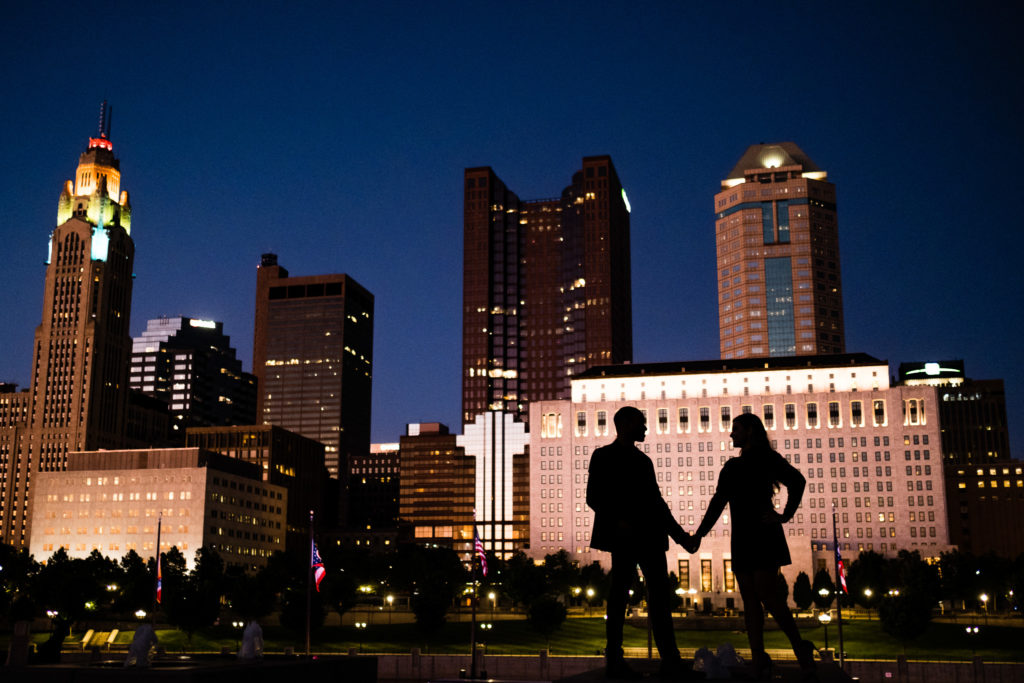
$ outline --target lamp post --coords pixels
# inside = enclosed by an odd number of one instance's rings
[[[388,613],[389,615],[388,624],[391,625],[392,621],[392,617],[394,597],[391,593],[386,596],[386,600],[388,604],[389,609]]]
[[[972,636],[976,636],[979,632],[979,628],[976,626],[966,626],[966,632],[968,639],[971,643],[972,647],[972,659],[976,653],[976,639]]]
[[[587,602],[587,616],[591,615],[590,614],[591,608],[591,602],[595,594],[595,590],[591,587],[586,588]]]
[[[870,603],[873,592],[870,588],[865,588],[864,593],[866,600],[868,604],[868,613],[869,621],[871,618]]]
[[[982,593],[979,597],[983,605],[985,622],[987,625],[987,617],[988,615],[987,604],[989,597],[986,593]]]
[[[492,621],[495,617],[496,603],[496,594],[493,590],[488,593],[488,597],[492,603]]]
[[[240,640],[239,635],[242,631],[245,625],[244,621],[236,620],[237,621],[232,621],[232,625],[236,631],[236,651],[240,651]]]
[[[824,633],[825,649],[828,650],[828,625],[831,621],[831,616],[829,612],[823,612],[818,615],[819,622],[823,625],[824,629]]]
[[[359,652],[363,651],[362,650],[363,631],[367,628],[367,622],[360,622],[356,621],[354,625],[357,631],[357,640]]]
[[[829,589],[822,587],[818,592],[819,596],[821,596],[823,603],[829,597],[830,593]],[[829,607],[824,608],[827,610]]]

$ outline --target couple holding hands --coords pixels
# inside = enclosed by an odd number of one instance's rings
[[[779,594],[777,580],[779,568],[792,562],[782,526],[794,516],[805,487],[805,477],[772,448],[761,420],[754,414],[740,414],[731,422],[733,446],[740,449],[740,456],[727,461],[719,474],[717,488],[699,528],[692,534],[682,529],[663,498],[651,459],[634,445],[645,440],[647,428],[645,415],[635,407],[624,407],[613,416],[617,437],[612,444],[594,450],[589,467],[587,502],[595,514],[590,547],[611,552],[611,587],[607,602],[606,671],[608,678],[627,679],[640,677],[625,663],[622,644],[627,595],[639,565],[644,576],[648,597],[649,619],[661,660],[661,678],[684,679],[695,676],[680,658],[672,623],[666,554],[670,537],[690,554],[697,552],[702,538],[712,529],[728,502],[731,514],[731,554],[734,572],[743,602],[745,623],[752,654],[752,672],[755,678],[770,678],[772,665],[763,645],[764,610],[769,611],[791,643],[806,680],[815,680],[814,644],[802,639],[784,597]],[[787,502],[781,514],[775,510],[772,498],[781,485],[787,488]]]

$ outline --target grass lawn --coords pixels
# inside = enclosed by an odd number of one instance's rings
[[[352,647],[368,653],[406,653],[417,646],[426,654],[468,654],[469,623],[450,623],[428,637],[422,636],[414,624],[375,625],[358,630],[350,626],[326,627],[313,634],[312,650],[323,653],[345,653]],[[970,641],[961,624],[933,623],[925,635],[906,646],[906,655],[912,659],[947,660],[969,660],[973,655]],[[844,644],[847,655],[854,659],[892,659],[905,652],[902,644],[884,633],[878,621],[853,620],[844,624]],[[604,644],[604,620],[600,618],[568,619],[552,637],[549,644],[552,655],[597,655]],[[544,639],[533,631],[527,622],[497,620],[485,638],[488,654],[535,654],[549,645]],[[237,631],[228,627],[218,627],[194,635],[190,646],[184,633],[173,630],[158,630],[160,645],[168,652],[218,652],[224,647],[235,649]],[[988,661],[1024,661],[1020,641],[1024,629],[1004,626],[983,626],[977,637],[977,655]],[[703,645],[714,649],[721,643],[730,642],[738,649],[747,649],[746,635],[741,631],[702,631],[684,628],[677,630],[677,640],[685,657]],[[291,634],[278,626],[264,626],[264,632],[267,652],[280,652],[290,646],[297,652],[304,652],[304,636]],[[628,648],[647,648],[647,630],[626,625],[623,645]],[[788,642],[780,631],[770,630],[765,634],[768,649],[788,649]],[[802,632],[820,648],[825,644],[821,626]],[[838,646],[838,631],[833,621],[828,630],[830,648]],[[131,634],[123,632],[117,643],[129,643]],[[47,633],[33,634],[37,642],[45,640]],[[0,637],[0,647],[6,648],[7,633]],[[73,641],[82,634],[77,631],[68,641]]]

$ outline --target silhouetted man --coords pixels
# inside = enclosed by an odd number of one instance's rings
[[[633,444],[644,441],[647,429],[644,413],[633,407],[624,407],[613,416],[617,436],[613,443],[595,450],[590,461],[586,503],[596,512],[590,547],[611,552],[611,587],[607,602],[606,645],[606,673],[608,678],[637,678],[637,674],[626,665],[622,648],[623,630],[628,591],[635,577],[638,564],[643,573],[648,595],[648,615],[661,660],[661,675],[679,679],[689,672],[682,665],[674,634],[670,608],[670,588],[668,583],[666,557],[669,535],[678,543],[689,543],[690,537],[676,521],[661,494],[651,459]]]

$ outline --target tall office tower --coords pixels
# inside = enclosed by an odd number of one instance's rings
[[[42,320],[35,333],[32,378],[25,410],[22,424],[2,423],[0,428],[19,431],[17,441],[1,439],[7,443],[0,482],[0,540],[20,547],[29,543],[32,473],[64,470],[68,452],[120,447],[124,437],[128,394],[127,372],[131,341],[129,331],[134,244],[130,234],[130,206],[127,192],[122,190],[119,162],[111,150],[109,109],[103,103],[98,137],[89,138],[87,150],[81,154],[75,177],[64,184],[58,203],[57,227],[50,234],[44,289]]]
[[[186,429],[190,427],[233,425],[250,425],[256,423],[256,378],[244,372],[227,335],[223,335],[223,323],[180,316],[151,319],[140,337],[133,339],[129,387],[168,403],[172,416],[172,431],[179,441],[183,441]]]
[[[795,143],[752,144],[721,184],[722,190],[715,195],[717,268],[720,330],[720,351],[722,359],[845,353],[845,347],[836,209],[835,186],[826,180],[828,174],[817,167]]]
[[[288,271],[277,264],[276,254],[264,254],[258,269],[253,360],[253,370],[258,382],[257,421],[277,425],[324,443],[327,471],[346,485],[349,458],[369,453],[373,343],[374,296],[346,274],[289,277]]]
[[[463,379],[462,422],[473,423],[476,415],[492,410],[508,412],[527,422],[529,401],[568,398],[570,379],[592,365],[617,364],[632,360],[632,332],[629,216],[628,201],[609,156],[584,157],[582,165],[558,199],[522,201],[487,166],[464,170]]]

